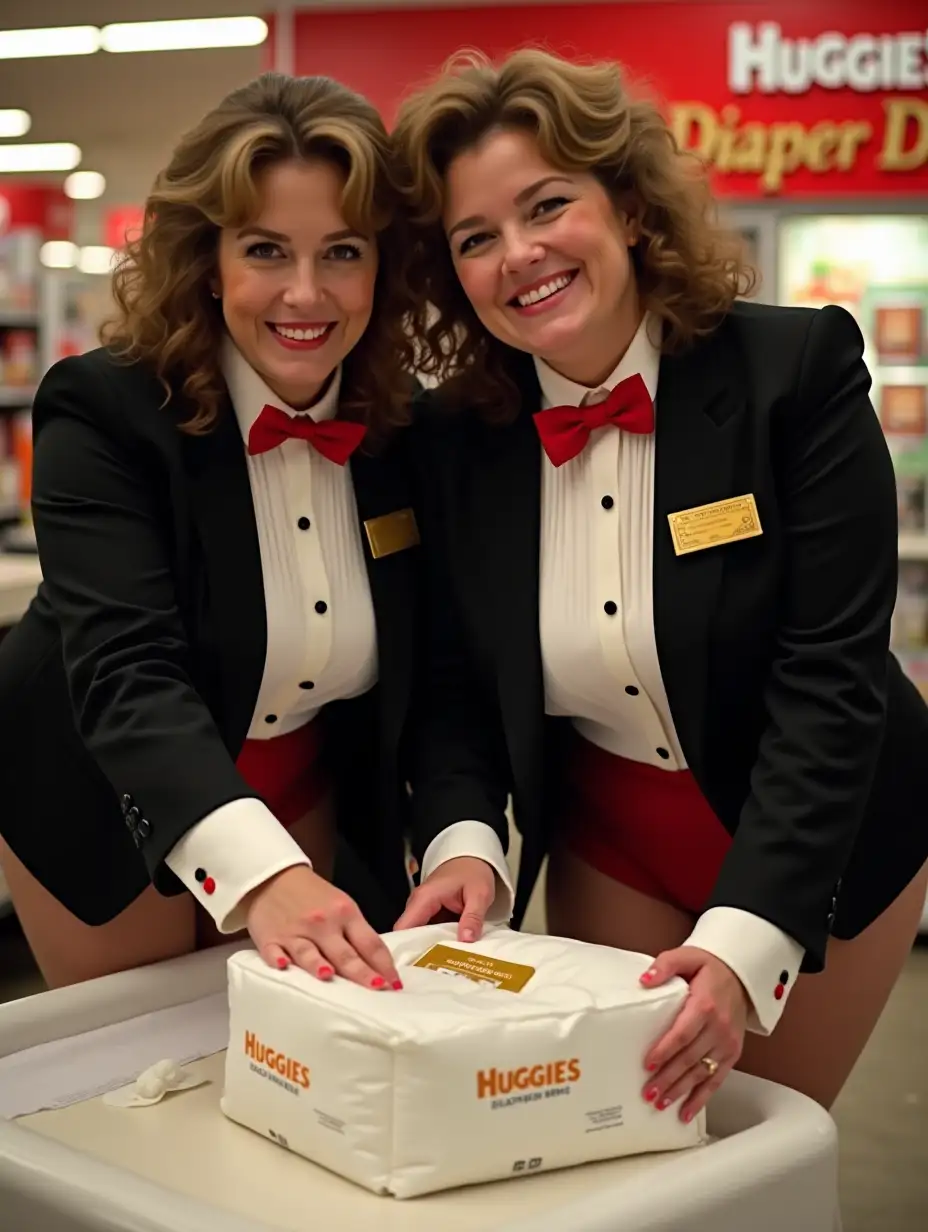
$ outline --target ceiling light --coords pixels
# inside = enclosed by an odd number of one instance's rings
[[[15,109],[0,109],[0,137],[5,139],[22,137],[28,132],[31,126],[31,117],[27,111]]]
[[[93,54],[99,50],[101,31],[95,26],[73,26],[30,29],[0,30],[0,59],[52,57]]]
[[[106,275],[112,271],[116,254],[113,248],[106,246],[86,246],[81,248],[77,260],[78,267],[84,274],[95,274]]]
[[[130,23],[116,23],[105,26],[101,32],[101,45],[107,51],[116,53],[253,46],[264,43],[268,32],[267,24],[259,17],[232,17],[228,18],[172,20]]]
[[[66,195],[71,199],[84,200],[96,199],[102,195],[105,190],[106,184],[105,177],[100,173],[93,171],[75,171],[65,179],[63,187]]]
[[[39,254],[40,261],[46,268],[63,269],[73,268],[77,263],[79,252],[77,245],[68,241],[48,241],[41,246]]]
[[[10,145],[0,145],[0,172],[25,173],[70,171],[80,163],[82,157],[80,147],[71,143],[60,142],[58,143],[29,143]]]

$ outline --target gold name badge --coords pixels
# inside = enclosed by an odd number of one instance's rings
[[[405,508],[391,513],[367,520],[364,525],[372,555],[375,559],[381,558],[420,544],[420,537],[413,508]]]
[[[476,982],[490,983],[500,990],[515,993],[521,992],[535,973],[535,969],[528,966],[511,963],[444,945],[436,945],[416,961],[414,966],[431,970],[453,973]]]
[[[708,504],[668,515],[671,534],[676,555],[682,555],[741,539],[759,536],[763,533],[754,496],[750,494]]]

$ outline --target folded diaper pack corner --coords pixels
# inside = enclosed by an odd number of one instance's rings
[[[649,991],[638,980],[651,961],[645,956],[559,938],[522,934],[498,926],[471,947],[456,942],[454,925],[436,925],[384,936],[406,986],[402,992],[374,992],[339,979],[325,984],[294,968],[280,973],[249,950],[229,958],[230,1035],[221,1108],[230,1119],[371,1190],[401,1198],[631,1154],[687,1148],[705,1142],[704,1114],[685,1126],[673,1110],[660,1113],[642,1099],[645,1051],[674,1020],[688,992],[682,979]]]

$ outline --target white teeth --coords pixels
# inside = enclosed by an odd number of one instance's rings
[[[320,338],[326,333],[329,327],[328,325],[323,326],[313,329],[302,329],[292,328],[281,325],[272,325],[272,328],[283,337],[289,340],[303,341],[304,340],[314,340]]]
[[[531,291],[517,297],[519,305],[525,307],[542,301],[570,285],[573,276],[564,275],[556,278]]]

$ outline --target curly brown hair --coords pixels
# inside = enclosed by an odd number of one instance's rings
[[[230,94],[179,142],[167,166],[158,175],[146,203],[142,233],[129,247],[112,275],[116,314],[101,329],[101,340],[118,358],[151,363],[169,396],[175,387],[191,400],[196,411],[181,428],[190,434],[201,435],[215,425],[227,393],[220,366],[221,342],[225,327],[220,306],[212,295],[220,227],[240,227],[256,217],[260,207],[260,177],[270,165],[294,159],[322,158],[336,165],[346,177],[342,205],[348,225],[378,238],[379,260],[373,317],[364,335],[345,361],[340,414],[368,425],[368,444],[409,421],[414,347],[404,323],[407,301],[400,297],[401,268],[407,249],[393,150],[380,115],[366,99],[334,80],[268,72]]]
[[[703,164],[680,148],[656,103],[645,97],[633,97],[625,87],[623,69],[613,62],[579,65],[538,49],[522,49],[495,66],[481,52],[463,51],[452,57],[434,80],[407,96],[400,107],[392,136],[402,167],[404,197],[417,235],[407,272],[409,290],[415,301],[414,326],[420,341],[419,372],[447,383],[448,394],[500,422],[511,418],[517,406],[512,349],[490,335],[480,323],[457,278],[442,224],[445,175],[451,162],[493,131],[523,131],[533,135],[545,160],[560,171],[594,174],[615,202],[634,200],[641,236],[632,253],[641,302],[660,321],[663,348],[670,352],[715,329],[738,295],[751,292],[757,277],[747,261],[743,237],[720,226]]]

